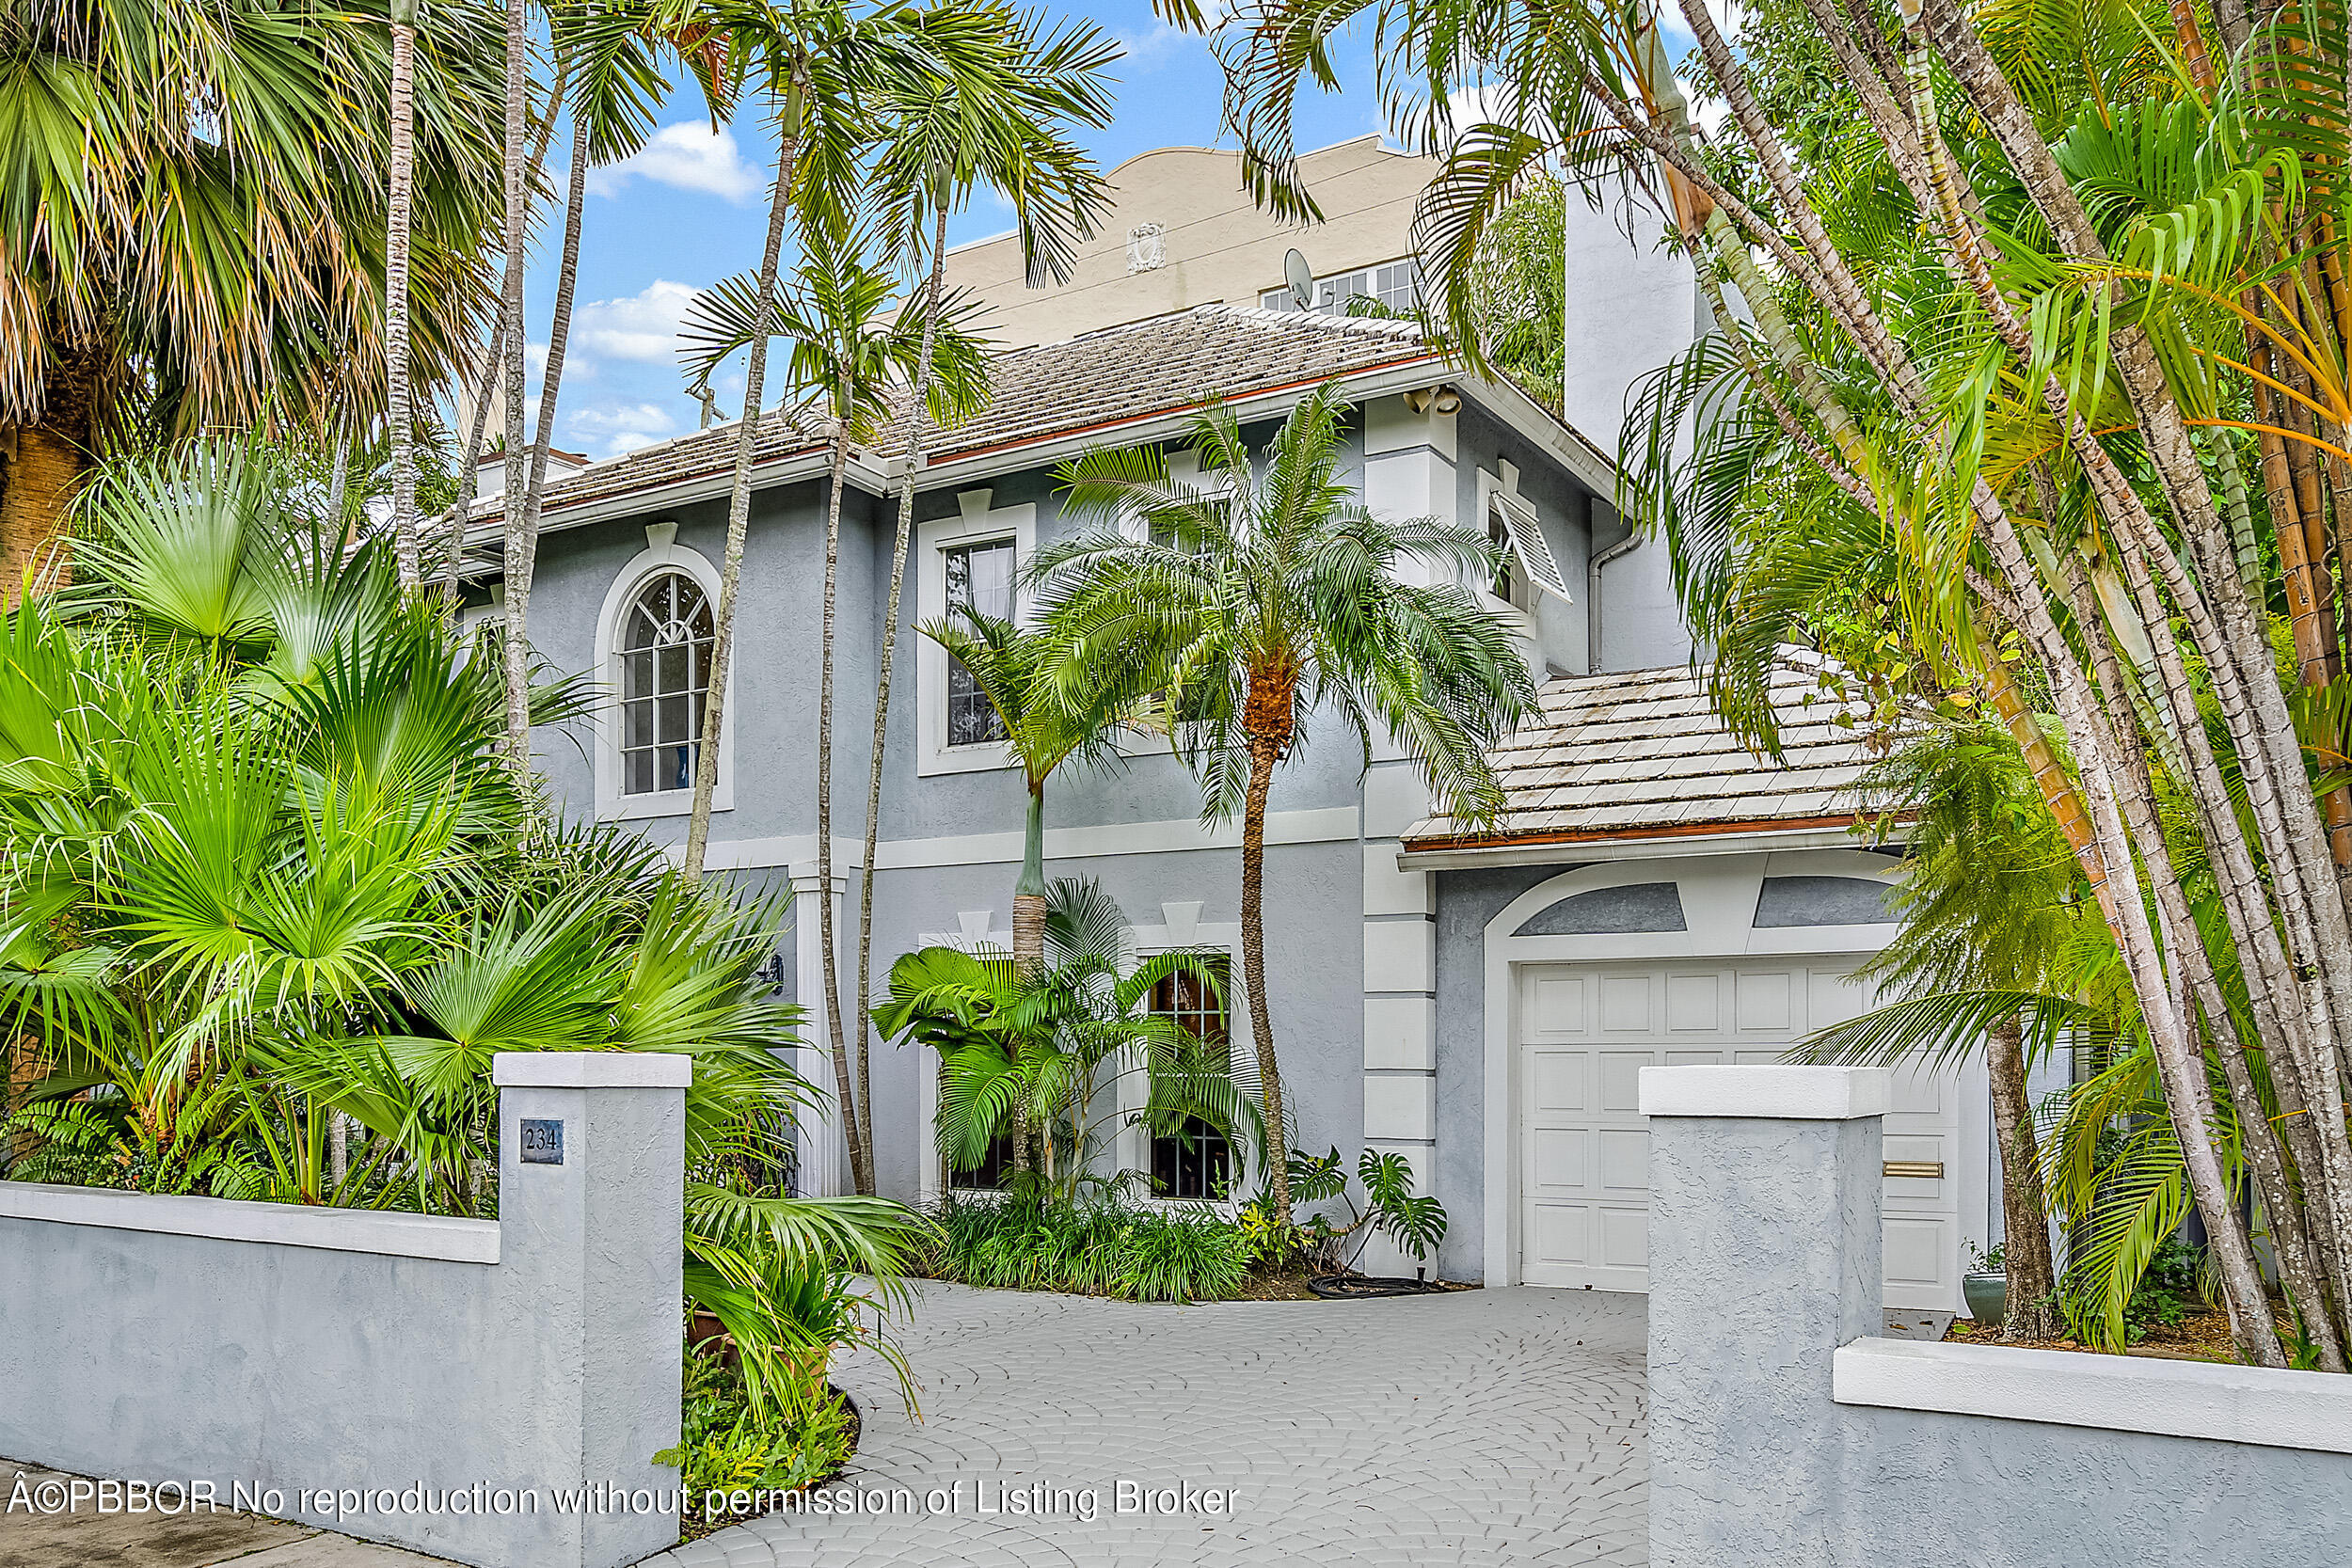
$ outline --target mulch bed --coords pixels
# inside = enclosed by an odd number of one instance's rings
[[[2151,1324],[2143,1338],[2121,1354],[2142,1357],[2238,1364],[2238,1359],[2226,1313],[2210,1309],[2186,1315],[2179,1325]],[[2017,1348],[2107,1354],[2071,1338],[2044,1340],[2013,1340],[2001,1338],[1998,1330],[1956,1319],[1947,1338],[1948,1341],[1997,1344]]]

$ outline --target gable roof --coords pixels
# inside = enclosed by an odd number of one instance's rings
[[[1409,321],[1336,317],[1212,305],[998,356],[993,364],[990,405],[961,424],[928,432],[927,465],[975,457],[1058,436],[1100,431],[1225,400],[1311,387],[1336,377],[1441,358]],[[596,500],[730,474],[740,421],[729,421],[589,466],[548,483],[543,512],[549,526],[562,526],[562,514]],[[764,415],[754,467],[822,451],[831,433],[828,421],[774,409]],[[896,424],[873,456],[888,461],[898,453]],[[495,497],[475,508],[473,526],[501,515]]]
[[[1843,828],[1867,813],[1853,788],[1873,758],[1859,727],[1837,723],[1842,705],[1819,689],[1819,659],[1791,651],[1774,671],[1769,693],[1781,723],[1782,761],[1760,757],[1733,736],[1712,708],[1702,671],[1680,668],[1555,679],[1540,689],[1541,713],[1488,753],[1506,798],[1505,814],[1493,827],[1470,833],[1443,815],[1417,822],[1404,833],[1404,852],[1589,843],[1597,845],[1666,837]]]

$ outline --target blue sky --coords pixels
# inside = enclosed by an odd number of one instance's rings
[[[698,406],[684,394],[675,356],[676,321],[696,290],[756,263],[764,232],[766,182],[773,159],[767,127],[748,112],[714,135],[691,90],[674,97],[649,147],[629,164],[592,170],[583,223],[576,312],[556,430],[557,445],[602,458],[695,428]],[[1081,7],[1048,6],[1052,15],[1089,18],[1123,43],[1127,56],[1114,66],[1118,109],[1112,124],[1086,138],[1104,170],[1136,152],[1168,145],[1230,145],[1217,121],[1222,77],[1203,40],[1180,35],[1154,20],[1145,0],[1118,0]],[[1308,95],[1301,102],[1300,146],[1311,148],[1381,130],[1368,36],[1347,40],[1339,55],[1347,90],[1336,96]],[[542,346],[554,291],[558,214],[529,273],[531,342]],[[1003,203],[984,193],[950,223],[951,245],[995,233],[1010,227]],[[725,414],[741,399],[740,371],[716,381]],[[534,399],[539,376],[536,353],[531,372]]]

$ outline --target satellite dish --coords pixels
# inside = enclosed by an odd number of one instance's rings
[[[1283,266],[1288,289],[1297,307],[1302,311],[1314,309],[1315,301],[1315,280],[1311,268],[1300,250],[1294,247],[1286,252]]]

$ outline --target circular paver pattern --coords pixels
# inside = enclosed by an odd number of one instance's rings
[[[921,1383],[922,1420],[908,1419],[888,1371],[868,1359],[838,1373],[865,1415],[861,1449],[841,1485],[909,1496],[889,1514],[771,1514],[650,1560],[662,1568],[1113,1568],[1328,1562],[1371,1565],[1645,1564],[1645,1309],[1643,1298],[1527,1288],[1359,1302],[1225,1303],[1178,1308],[930,1283],[898,1336]],[[1232,1488],[1232,1513],[1119,1513],[1119,1482],[1148,1489]],[[1050,1513],[1016,1516],[1001,1497],[1043,1486]]]

